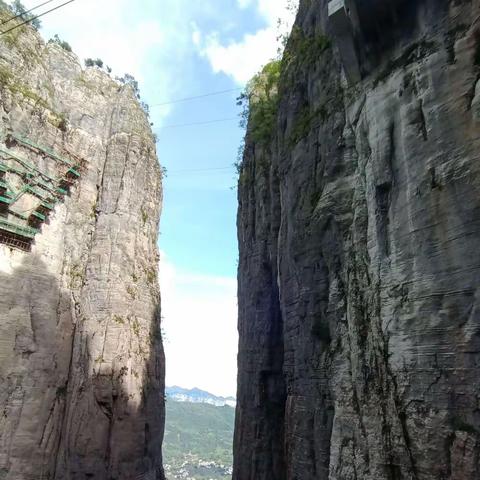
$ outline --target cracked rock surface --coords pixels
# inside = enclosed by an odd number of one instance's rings
[[[0,38],[0,134],[18,133],[55,151],[67,150],[86,160],[85,168],[63,203],[58,204],[36,237],[31,252],[23,252],[0,244],[0,480],[103,480],[164,479],[161,450],[164,420],[164,357],[160,329],[160,299],[157,278],[157,236],[162,197],[161,174],[155,151],[155,142],[147,119],[130,87],[120,85],[100,70],[93,68],[83,70],[77,57],[54,44],[46,45],[32,28],[22,28]],[[32,155],[18,147],[17,154]]]
[[[279,87],[279,105],[271,143],[254,142],[249,128],[239,184],[239,369],[233,479],[238,480],[440,480],[474,480],[480,478],[480,101],[480,1],[401,1],[383,20],[381,36],[370,32],[357,42],[364,80],[355,85],[346,85],[335,40],[319,55],[305,55],[284,72]],[[295,28],[308,38],[329,34],[326,0],[302,1]],[[295,58],[291,41],[286,51]]]

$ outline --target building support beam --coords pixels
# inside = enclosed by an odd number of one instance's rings
[[[339,51],[344,71],[349,84],[355,84],[361,80],[360,68],[354,40],[354,30],[348,6],[345,0],[331,0],[328,5],[328,9],[330,26],[335,38]]]

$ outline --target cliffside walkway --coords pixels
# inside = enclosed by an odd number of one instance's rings
[[[58,203],[62,201],[69,192],[70,187],[80,178],[81,172],[85,166],[85,160],[67,152],[70,159],[48,147],[40,145],[28,138],[14,133],[9,133],[0,146],[0,243],[25,250],[30,250],[32,242],[41,229],[42,224],[48,220],[49,215]]]

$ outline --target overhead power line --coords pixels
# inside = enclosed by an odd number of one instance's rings
[[[156,107],[169,105],[179,103],[190,101],[203,98],[211,97],[242,90],[243,89],[239,87],[237,88],[208,93],[200,95],[189,97],[179,99],[160,103],[151,105],[150,107]]]
[[[9,29],[0,33],[0,35],[3,35],[12,31],[18,28],[46,15],[67,5],[75,1],[76,0],[70,0],[66,2],[43,13],[39,15],[33,17]]]
[[[53,2],[54,0],[49,0],[47,1],[42,3],[34,7],[29,10],[22,12],[5,20],[0,23],[0,26],[25,15],[43,6]]]
[[[234,120],[238,121],[240,117],[230,117],[232,118],[227,118],[214,120],[199,122],[188,123],[182,124],[167,125],[162,127],[162,129],[168,129],[185,127],[196,126],[212,124],[219,123],[234,121]]]

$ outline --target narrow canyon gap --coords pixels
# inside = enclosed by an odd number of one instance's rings
[[[239,333],[240,333],[238,400],[234,443],[234,480],[473,480],[480,478],[479,454],[480,454],[479,380],[480,338],[480,2],[478,0],[352,1],[343,27],[330,18],[327,0],[303,0],[282,63],[271,65],[257,78],[257,89],[250,105],[250,119],[239,183],[238,239],[240,248],[239,278]],[[330,15],[333,17],[343,2],[331,2]]]

